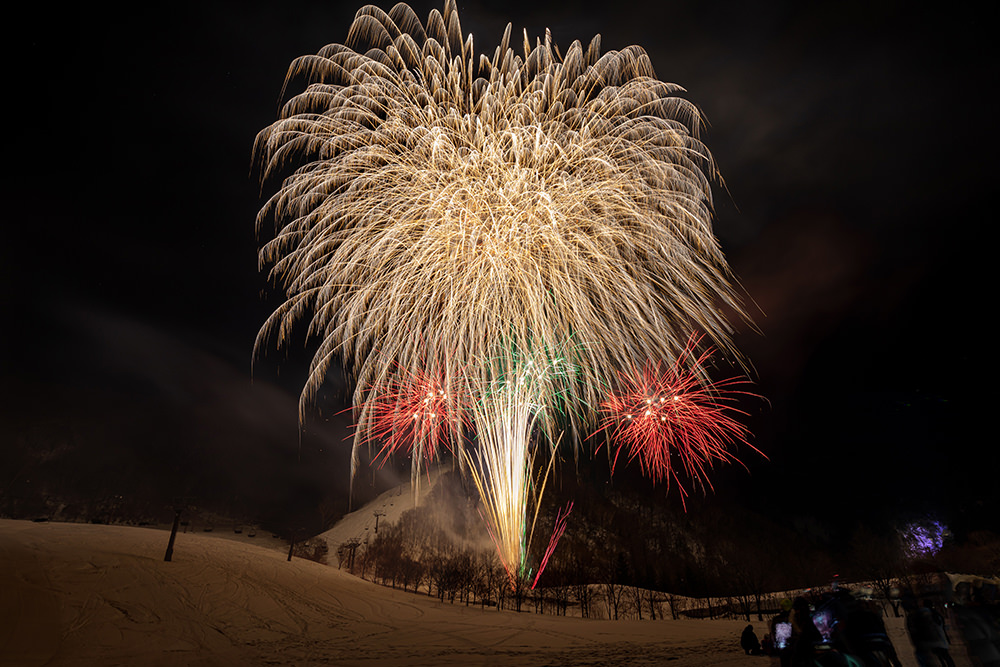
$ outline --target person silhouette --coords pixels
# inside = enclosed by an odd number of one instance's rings
[[[761,655],[762,653],[760,643],[755,633],[754,633],[752,624],[748,624],[743,631],[740,640],[740,645],[744,650],[746,655]]]

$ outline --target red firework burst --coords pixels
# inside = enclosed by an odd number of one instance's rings
[[[400,379],[394,381],[381,393],[371,400],[370,424],[366,442],[381,442],[382,446],[375,458],[382,459],[380,465],[385,463],[389,456],[399,450],[411,451],[429,462],[435,460],[443,447],[450,449],[451,439],[460,433],[464,425],[464,404],[458,392],[450,390],[442,377],[420,371],[402,371]]]
[[[702,487],[713,488],[706,474],[716,461],[739,461],[729,448],[737,444],[744,444],[761,453],[748,442],[749,432],[734,416],[747,414],[731,405],[738,395],[758,396],[749,392],[733,389],[750,383],[746,378],[738,377],[714,383],[706,380],[705,366],[715,352],[712,347],[696,355],[701,336],[691,335],[685,349],[671,367],[648,362],[641,368],[618,374],[618,391],[612,391],[601,405],[602,417],[601,430],[608,430],[617,447],[612,465],[612,471],[623,448],[628,448],[630,461],[638,457],[644,472],[656,482],[677,483],[683,503],[687,492],[678,476],[679,469]]]

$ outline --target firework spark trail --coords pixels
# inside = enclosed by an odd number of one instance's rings
[[[692,335],[682,355],[669,368],[650,363],[619,374],[617,390],[611,391],[601,407],[603,417],[601,430],[609,431],[612,440],[618,442],[612,468],[623,448],[629,448],[629,461],[638,457],[645,472],[655,481],[665,479],[668,485],[676,483],[683,503],[688,493],[678,477],[677,459],[686,476],[704,488],[712,488],[707,472],[715,462],[738,461],[730,446],[741,444],[761,453],[748,442],[749,432],[733,415],[746,413],[730,405],[739,395],[757,396],[749,392],[732,389],[749,383],[743,378],[732,378],[717,382],[707,380],[706,366],[715,351],[710,347],[698,354],[700,336]]]
[[[370,5],[359,11],[344,42],[294,60],[286,77],[278,120],[258,134],[254,147],[254,167],[263,183],[282,182],[257,215],[258,234],[266,238],[258,258],[286,299],[260,328],[256,352],[273,340],[285,345],[300,319],[320,341],[299,403],[302,417],[334,361],[344,362],[355,379],[356,434],[351,467],[353,481],[361,447],[379,427],[378,396],[393,393],[397,367],[485,388],[496,380],[493,360],[502,350],[553,349],[569,338],[585,344],[578,359],[580,377],[559,400],[578,408],[567,411],[568,425],[553,419],[531,420],[518,402],[507,402],[508,416],[483,393],[471,397],[487,404],[473,414],[481,451],[482,474],[508,476],[511,497],[524,498],[520,471],[530,464],[532,427],[552,443],[561,427],[577,434],[620,368],[632,368],[648,359],[673,361],[683,353],[687,331],[702,330],[717,346],[733,354],[726,311],[745,318],[730,282],[730,271],[711,229],[711,180],[718,177],[711,155],[698,137],[702,117],[677,86],[657,81],[647,54],[637,45],[601,55],[599,35],[585,48],[578,40],[560,52],[548,32],[532,46],[525,32],[522,56],[514,53],[509,25],[492,57],[475,54],[471,35],[464,39],[454,0],[445,0],[443,12],[432,11],[425,24],[403,3],[386,12]],[[505,516],[508,501],[496,498],[496,514]],[[502,462],[499,454],[530,457]],[[458,437],[459,461],[468,458]]]
[[[479,389],[480,398],[472,409],[479,436],[478,450],[468,456],[470,473],[483,501],[483,515],[503,565],[512,584],[525,573],[526,561],[535,523],[529,527],[527,509],[533,493],[536,517],[548,472],[537,482],[532,481],[537,444],[532,441],[538,424],[552,420],[551,407],[568,385],[567,378],[572,378],[576,369],[562,358],[549,358],[540,353],[530,354],[519,353],[494,359],[489,363],[497,380]],[[550,446],[555,450],[558,440]]]
[[[532,582],[531,589],[535,589],[539,580],[547,565],[549,560],[555,549],[566,528],[569,515],[572,511],[574,503],[570,501],[564,509],[557,512],[554,528],[545,552],[540,561],[537,572]]]
[[[477,423],[481,425],[479,449],[469,456],[470,473],[483,502],[483,517],[513,588],[516,577],[520,576],[524,563],[525,551],[526,509],[528,501],[530,476],[533,459],[529,449],[530,431],[526,430],[526,412],[512,405],[501,396],[494,401],[487,399],[477,413]]]

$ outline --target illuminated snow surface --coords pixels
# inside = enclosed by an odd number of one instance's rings
[[[285,551],[203,534],[178,534],[172,563],[163,562],[168,534],[162,530],[114,526],[0,520],[0,665],[44,665],[369,665],[373,666],[450,665],[767,665],[767,658],[744,656],[738,647],[739,633],[746,624],[743,620],[606,621],[469,607],[382,587],[321,564],[296,558],[287,563]],[[915,665],[901,624],[889,618],[894,640],[905,665]]]

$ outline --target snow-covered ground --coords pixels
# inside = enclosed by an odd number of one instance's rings
[[[168,534],[161,530],[114,526],[0,520],[0,665],[96,665],[358,665],[399,666],[424,665],[673,665],[678,667],[769,664],[766,658],[744,656],[737,646],[743,620],[604,621],[468,607],[374,585],[333,568],[298,558],[288,562],[282,550],[200,533],[178,534],[172,563],[163,561]],[[916,665],[898,621],[891,628],[904,665]]]

